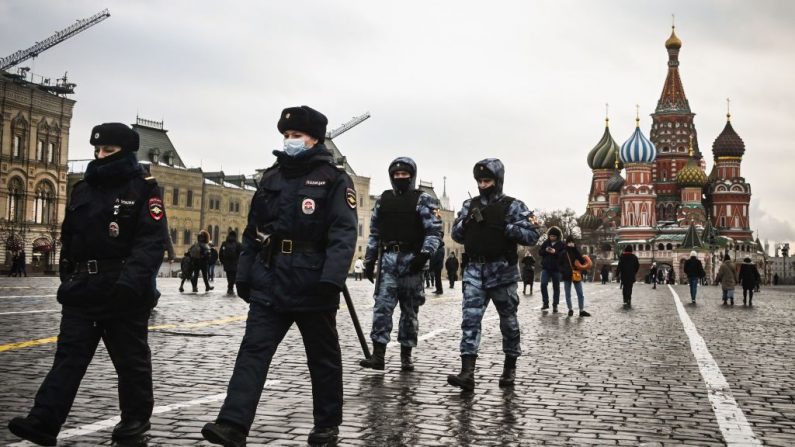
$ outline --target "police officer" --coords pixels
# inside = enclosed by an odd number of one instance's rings
[[[202,434],[209,442],[226,446],[243,446],[253,421],[274,352],[293,323],[297,324],[304,342],[312,384],[314,425],[308,437],[309,444],[329,443],[336,439],[342,418],[342,367],[336,320],[339,298],[354,252],[357,236],[357,199],[351,178],[334,164],[332,155],[323,143],[326,131],[327,119],[323,114],[307,106],[284,108],[276,127],[284,137],[284,151],[274,151],[278,161],[264,172],[252,201],[238,265],[236,283],[238,295],[250,304],[245,333],[228,387],[226,399],[215,422],[204,425]]]
[[[375,291],[371,337],[373,344],[373,355],[368,359],[360,360],[360,366],[383,371],[385,364],[384,355],[392,328],[392,315],[398,302],[401,310],[398,335],[398,340],[401,345],[401,369],[408,372],[414,369],[411,356],[413,347],[417,345],[419,308],[425,301],[422,272],[426,263],[441,244],[442,226],[437,202],[432,196],[415,188],[417,168],[414,161],[407,157],[398,157],[387,167],[393,189],[386,190],[376,202],[371,215],[370,233],[365,258],[365,275],[370,281],[374,280],[374,263],[378,259],[379,273]]]
[[[157,184],[152,178],[145,178],[145,172],[135,156],[140,143],[137,132],[122,123],[104,123],[93,128],[90,143],[95,146],[95,160],[88,164],[84,178],[74,186],[62,227],[60,267],[61,284],[56,297],[62,305],[62,315],[54,363],[36,395],[34,405],[28,416],[13,418],[8,427],[17,436],[41,445],[56,445],[56,437],[69,412],[81,381],[101,339],[104,343],[117,372],[121,420],[111,433],[114,440],[137,438],[149,429],[153,405],[151,353],[147,342],[149,313],[159,295],[154,282],[165,251],[163,235],[167,227],[165,211]]]
[[[465,201],[453,225],[452,236],[455,241],[464,244],[468,259],[463,279],[465,285],[462,306],[462,337],[460,348],[462,363],[461,373],[448,376],[448,383],[469,391],[475,387],[474,371],[481,335],[481,321],[489,301],[493,301],[499,315],[503,350],[505,354],[504,369],[499,381],[499,387],[512,387],[515,379],[516,360],[520,354],[520,331],[517,313],[519,302],[516,283],[519,279],[517,245],[533,245],[539,237],[535,218],[523,202],[503,194],[504,167],[500,159],[488,158],[477,163],[474,168],[474,176],[478,184],[479,196]]]

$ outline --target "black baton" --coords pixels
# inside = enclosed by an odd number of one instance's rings
[[[371,359],[371,354],[368,345],[366,341],[359,321],[350,295],[347,285],[344,284],[342,290],[343,295],[350,313],[351,318],[359,341],[365,357],[367,359]]]

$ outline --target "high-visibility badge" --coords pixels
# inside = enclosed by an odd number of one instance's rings
[[[164,214],[164,210],[163,203],[161,199],[157,197],[151,197],[148,202],[148,207],[150,216],[156,221],[161,220]]]
[[[357,197],[356,192],[355,190],[351,188],[347,188],[346,191],[346,202],[351,209],[355,209],[357,205]]]
[[[305,214],[309,215],[314,213],[316,209],[316,204],[314,200],[310,198],[307,198],[302,201],[302,212]]]

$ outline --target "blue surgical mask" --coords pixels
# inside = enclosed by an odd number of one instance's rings
[[[307,149],[306,145],[304,140],[300,138],[294,139],[284,139],[284,151],[290,156],[294,156]]]

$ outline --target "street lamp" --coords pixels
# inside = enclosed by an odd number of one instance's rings
[[[787,271],[787,259],[789,251],[789,243],[784,243],[786,244],[783,244],[781,252],[784,259],[784,278],[788,278]]]

